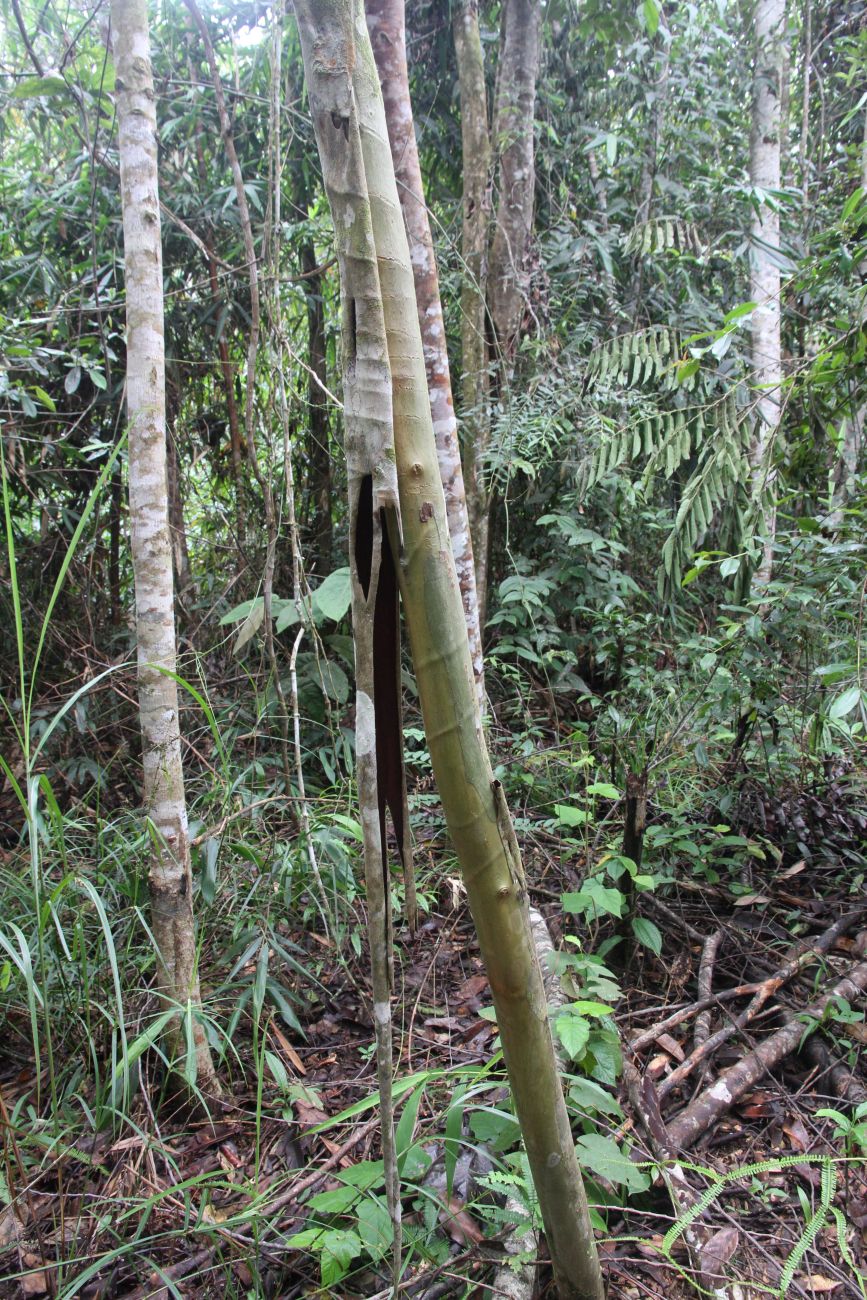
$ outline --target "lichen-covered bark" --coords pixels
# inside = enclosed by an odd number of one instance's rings
[[[484,465],[490,442],[490,393],[487,346],[486,309],[489,231],[491,212],[490,182],[491,148],[483,54],[479,28],[477,0],[460,0],[454,16],[454,35],[460,92],[463,170],[461,324],[461,413],[465,488],[473,551],[480,626],[484,629],[487,592],[489,498]]]
[[[474,672],[482,701],[484,691],[482,649],[472,544],[462,468],[436,262],[419,161],[409,89],[405,36],[405,0],[366,0],[367,23],[382,90],[392,157],[409,248],[423,348],[430,404],[455,564],[460,585]]]
[[[156,106],[150,58],[146,0],[112,0],[112,35],[117,74],[117,107],[124,243],[127,338],[126,396],[129,427],[129,483],[132,561],[134,566],[139,705],[142,737],[144,804],[154,832],[150,839],[151,926],[156,944],[160,992],[167,1003],[180,1009],[172,1028],[176,1054],[185,1051],[180,1014],[200,1002],[193,917],[189,844],[179,732],[176,656],[171,547],[168,514],[166,462],[165,374],[161,237],[157,171]],[[197,1083],[207,1090],[217,1086],[203,1026],[193,1019]]]
[[[526,272],[533,218],[535,182],[534,139],[535,97],[539,63],[540,0],[505,0],[502,17],[502,32],[494,122],[494,145],[499,164],[498,197],[495,230],[491,248],[489,295],[490,310],[499,349],[508,367],[514,357],[526,296],[527,276]]]
[[[364,175],[357,180],[366,186],[381,294],[381,317],[368,302],[371,319],[383,320],[387,344],[386,368],[390,368],[402,545],[390,553],[399,557],[398,570],[426,733],[446,817],[462,867],[494,998],[507,1066],[550,1246],[561,1300],[603,1296],[601,1276],[547,1018],[545,991],[531,933],[523,868],[501,786],[494,780],[484,740],[434,438],[412,269],[392,164],[382,98],[359,0],[299,0],[297,7],[314,118],[339,246],[343,245],[350,206],[328,177],[338,163],[355,157],[356,111],[360,128]],[[372,713],[366,705],[358,720],[360,751],[372,747]],[[341,278],[347,299],[354,298],[353,261],[341,254]],[[352,351],[344,355],[346,392],[351,397],[356,380]],[[321,99],[317,84],[328,81],[329,99]],[[354,407],[347,408],[347,435],[354,420]],[[346,44],[334,44],[337,31]]]
[[[757,304],[752,316],[752,360],[757,412],[756,432],[751,452],[754,494],[762,503],[759,516],[764,541],[762,558],[755,576],[757,587],[766,586],[771,577],[776,518],[773,463],[774,447],[780,418],[782,371],[780,319],[780,270],[779,266],[780,224],[777,200],[763,201],[765,193],[780,189],[780,100],[783,58],[785,0],[756,0],[754,14],[755,63],[750,148],[750,178],[755,197],[751,222],[750,297]]]

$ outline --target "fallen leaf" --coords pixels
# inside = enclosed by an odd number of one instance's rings
[[[751,893],[753,894],[744,895],[734,900],[734,907],[744,907],[756,904],[767,904],[771,901],[769,897],[758,893]]]
[[[440,1221],[454,1241],[465,1245],[469,1244],[478,1245],[484,1240],[484,1234],[465,1208],[464,1203],[452,1197],[447,1199],[439,1215]]]
[[[0,1214],[0,1250],[4,1250],[19,1239],[25,1226],[23,1220],[11,1206]]]
[[[670,1057],[664,1052],[653,1057],[647,1065],[646,1073],[653,1079],[659,1078],[667,1069],[670,1064]]]
[[[801,1285],[806,1289],[810,1288],[815,1292],[823,1293],[832,1291],[841,1285],[840,1281],[834,1280],[820,1274],[811,1274],[802,1276],[798,1279]]]
[[[306,1068],[295,1050],[289,1041],[276,1024],[272,1021],[270,1027],[271,1032],[277,1040],[285,1056],[298,1073],[302,1075],[306,1075]]]
[[[44,1262],[39,1256],[24,1251],[21,1255],[21,1262],[25,1269],[30,1270],[21,1274],[18,1279],[21,1289],[26,1296],[34,1296],[46,1294],[49,1290],[47,1275],[42,1269]]]
[[[725,1266],[736,1250],[739,1242],[739,1232],[735,1226],[727,1226],[714,1233],[701,1249],[700,1266],[703,1277],[710,1283],[712,1279],[720,1279],[724,1274]]]
[[[484,974],[478,974],[469,978],[458,991],[456,999],[460,1002],[468,1002],[476,999],[487,990],[488,984],[487,976]]]
[[[683,1062],[685,1058],[684,1051],[678,1042],[667,1033],[662,1033],[657,1037],[656,1042],[660,1047],[679,1062]]]
[[[783,1126],[783,1131],[789,1138],[793,1149],[803,1152],[808,1151],[810,1146],[810,1137],[802,1121],[797,1116],[785,1122]]]
[[[794,864],[789,868],[779,874],[777,878],[780,879],[785,879],[793,877],[803,871],[806,865],[805,861],[802,859]]]

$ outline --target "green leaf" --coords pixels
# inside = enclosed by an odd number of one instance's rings
[[[700,367],[700,360],[695,358],[678,364],[676,371],[676,379],[679,384],[684,384],[693,376],[697,373]]]
[[[319,1193],[310,1198],[307,1204],[310,1208],[324,1214],[341,1214],[347,1212],[356,1202],[360,1194],[357,1189],[347,1186],[343,1186],[332,1190]]]
[[[288,1091],[290,1084],[290,1080],[283,1061],[274,1053],[269,1050],[265,1050],[265,1061],[276,1083],[284,1092]]]
[[[589,795],[597,795],[607,799],[615,800],[620,798],[620,791],[613,785],[609,783],[599,782],[587,786],[586,793]]]
[[[285,603],[281,602],[282,607],[278,615],[275,620],[275,632],[279,634],[286,630],[288,627],[293,626],[299,621],[299,616],[298,611],[294,603],[290,601],[286,601]],[[275,606],[277,602],[272,601],[272,612],[276,614]]]
[[[243,648],[255,635],[263,624],[264,618],[264,598],[259,598],[248,613],[239,631],[233,646],[233,654],[237,656]]]
[[[393,1235],[391,1221],[385,1204],[377,1198],[365,1200],[359,1204],[356,1211],[360,1236],[373,1259],[382,1258],[390,1249]]]
[[[727,313],[723,319],[726,325],[730,324],[752,313],[756,308],[758,304],[754,301],[748,301],[737,306]]]
[[[847,200],[841,212],[841,224],[845,223],[860,206],[865,196],[865,190],[859,186]]]
[[[12,98],[19,99],[28,99],[56,95],[66,93],[69,88],[61,76],[49,74],[44,76],[30,78],[18,83],[12,93]]]
[[[569,1100],[572,1105],[581,1110],[603,1114],[622,1115],[622,1109],[619,1102],[594,1081],[583,1077],[579,1075],[572,1078],[569,1085]]]
[[[835,720],[841,719],[848,715],[857,705],[861,697],[861,691],[858,686],[854,686],[844,692],[833,701],[828,711],[829,718]]]
[[[323,1287],[331,1287],[345,1276],[353,1259],[363,1252],[362,1242],[353,1231],[333,1229],[324,1233],[322,1242],[321,1271]]]
[[[240,621],[248,616],[255,606],[261,603],[264,609],[263,597],[256,597],[245,601],[234,607],[221,617],[220,622],[220,626],[225,626]]]
[[[726,578],[736,575],[740,568],[741,562],[740,556],[728,556],[720,562],[720,574],[722,578]]]
[[[405,1105],[395,1131],[395,1144],[398,1172],[402,1173],[407,1154],[410,1149],[421,1099],[427,1083],[422,1083],[411,1095]]]
[[[590,1036],[590,1027],[589,1022],[578,1015],[570,1011],[557,1016],[555,1023],[555,1028],[563,1047],[570,1059],[574,1060],[579,1059],[584,1055]]]
[[[659,8],[654,0],[643,0],[643,13],[645,25],[649,36],[652,38],[656,35],[659,25]]]
[[[607,160],[609,166],[613,167],[616,161],[618,148],[619,138],[615,133],[608,132],[605,139]]]
[[[347,566],[331,573],[314,592],[312,599],[314,610],[324,619],[338,621],[344,617],[350,607],[351,597],[350,571]]]
[[[585,881],[579,894],[587,900],[585,907],[593,920],[602,914],[609,914],[621,917],[624,897],[619,889],[603,886],[596,878],[590,878]]]
[[[56,412],[56,405],[52,397],[47,393],[45,389],[38,385],[34,385],[32,390],[37,399],[52,412]]]
[[[632,929],[635,936],[642,945],[652,951],[655,955],[660,956],[662,949],[662,936],[658,927],[651,921],[643,917],[633,917],[632,922]]]
[[[342,705],[346,703],[349,697],[350,687],[346,674],[336,662],[326,661],[321,664],[322,682],[322,687],[328,698]]]
[[[575,827],[585,824],[589,818],[589,813],[585,810],[562,805],[555,805],[555,811],[556,817],[562,826],[569,827]]]
[[[584,1166],[613,1184],[624,1186],[631,1192],[640,1192],[647,1189],[650,1184],[650,1179],[647,1173],[635,1165],[613,1140],[598,1134],[590,1134],[579,1138],[576,1145],[579,1162]]]

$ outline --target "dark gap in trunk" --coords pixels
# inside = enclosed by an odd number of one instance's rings
[[[365,599],[368,598],[371,582],[373,550],[373,498],[372,475],[368,474],[363,477],[359,491],[355,530],[354,549],[356,569]]]
[[[400,662],[399,605],[397,574],[388,529],[387,512],[382,508],[379,513],[379,524],[381,531],[381,557],[374,613],[373,655],[376,731],[377,781],[383,863],[386,887],[388,882],[386,843],[386,813],[390,813],[402,862],[404,866],[405,811]]]

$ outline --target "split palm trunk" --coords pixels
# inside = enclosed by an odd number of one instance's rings
[[[171,1038],[177,1065],[205,1091],[216,1091],[216,1078],[203,1026],[194,1013],[200,1002],[192,902],[192,882],[179,727],[173,580],[167,488],[162,252],[157,170],[156,104],[150,56],[146,0],[111,0],[112,35],[117,77],[117,107],[124,243],[127,339],[126,395],[129,429],[129,486],[132,558],[134,570],[139,702],[145,807],[149,821],[151,925],[156,944],[160,994],[178,1013],[171,1023]],[[191,1023],[194,1061],[187,1059],[186,1018]]]
[[[752,316],[752,360],[757,412],[756,429],[751,454],[753,496],[759,505],[758,516],[763,542],[762,556],[754,578],[758,588],[765,587],[771,578],[776,521],[773,462],[776,436],[780,420],[782,379],[780,277],[779,259],[780,227],[778,200],[767,192],[780,189],[781,96],[785,29],[785,0],[755,0],[754,17],[755,61],[750,148],[750,179],[753,190],[753,212],[751,220],[751,300],[757,304]]]
[[[410,253],[425,363],[430,404],[453,553],[459,581],[475,678],[483,706],[484,696],[482,646],[472,544],[452,391],[445,330],[434,250],[419,161],[409,88],[405,33],[405,0],[367,0],[366,9],[368,28],[382,90],[391,152]]]
[[[603,1289],[588,1208],[562,1092],[547,1015],[546,996],[531,932],[523,867],[502,788],[494,778],[484,740],[434,438],[412,270],[390,152],[383,103],[360,0],[297,0],[296,6],[315,128],[340,251],[347,450],[351,483],[352,557],[355,617],[370,618],[359,596],[369,605],[377,563],[379,591],[383,590],[383,569],[392,564],[398,576],[429,747],[448,825],[460,860],[494,1000],[515,1105],[536,1186],[561,1300],[601,1300]],[[395,705],[378,691],[372,704],[362,683],[371,679],[356,642],[359,661],[357,740],[359,762],[377,754],[376,777],[387,769]],[[362,797],[366,860],[381,813]],[[383,635],[392,625],[392,606],[372,619]],[[360,138],[362,171],[355,173],[356,140]],[[386,420],[393,419],[393,458]],[[370,213],[372,251],[363,213]],[[359,252],[350,259],[346,250],[357,240]],[[380,321],[385,328],[386,352],[383,356]],[[382,387],[390,379],[391,403]]]

